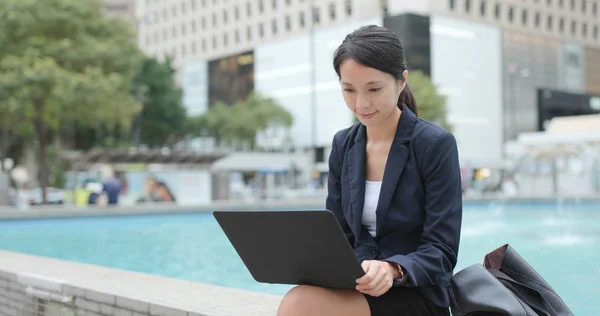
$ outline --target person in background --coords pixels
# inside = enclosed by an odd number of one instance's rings
[[[172,194],[165,182],[158,182],[156,191],[160,201],[163,202],[176,202],[174,195]]]
[[[417,103],[407,84],[408,72],[402,44],[394,33],[383,27],[369,25],[358,29],[347,36],[334,54],[333,65],[340,81],[341,92],[348,108],[360,122],[339,131],[333,137],[329,163],[328,193],[325,207],[335,215],[365,272],[356,282],[356,288],[351,290],[331,289],[307,285],[300,285],[291,289],[284,297],[278,309],[278,316],[322,315],[333,316],[419,316],[449,316],[450,298],[448,287],[457,261],[462,219],[462,202],[461,179],[457,144],[453,135],[438,125],[417,117]]]
[[[107,205],[117,205],[119,200],[119,196],[121,192],[122,186],[121,181],[115,175],[113,171],[108,168],[102,170],[102,187],[103,185],[102,191],[106,194],[107,200]]]

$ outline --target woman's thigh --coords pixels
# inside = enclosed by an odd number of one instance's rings
[[[371,315],[368,303],[363,294],[353,290],[336,290],[306,285],[302,285],[293,288],[286,294],[280,304],[277,315],[280,316],[319,316],[323,315],[332,316],[369,316]]]

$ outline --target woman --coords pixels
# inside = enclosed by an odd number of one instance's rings
[[[383,27],[365,26],[348,35],[335,53],[333,64],[340,81],[345,102],[360,122],[335,134],[329,161],[327,209],[335,214],[365,271],[365,275],[357,280],[356,290],[336,290],[304,285],[298,286],[288,292],[279,306],[278,316],[300,315],[355,316],[382,315],[449,315],[450,300],[447,289],[457,258],[462,216],[462,200],[460,172],[456,142],[451,134],[439,126],[416,117],[417,105],[407,83],[408,73],[402,45],[395,35]]]

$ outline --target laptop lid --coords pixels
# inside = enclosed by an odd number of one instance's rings
[[[312,285],[331,288],[354,289],[356,285],[355,280],[363,276],[364,272],[333,213],[326,210],[308,211],[215,211],[213,215],[238,254],[255,280],[262,283],[300,285]]]

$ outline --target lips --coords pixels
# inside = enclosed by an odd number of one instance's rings
[[[375,113],[364,114],[360,114],[359,112],[359,117],[363,119],[368,119],[372,117]]]

